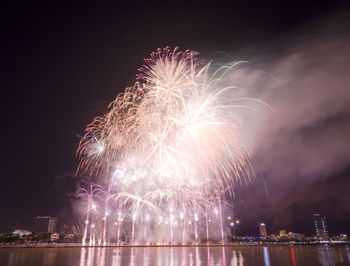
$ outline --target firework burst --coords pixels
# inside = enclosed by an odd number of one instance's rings
[[[132,241],[134,241],[135,221],[143,221],[144,225],[151,220],[158,223],[161,217],[169,223],[171,228],[171,243],[173,239],[173,227],[185,217],[195,223],[195,240],[198,241],[197,225],[200,215],[204,215],[208,207],[217,203],[221,206],[236,183],[250,178],[254,173],[250,160],[249,138],[246,132],[243,119],[239,115],[246,99],[232,98],[234,86],[225,82],[225,75],[238,63],[214,69],[211,64],[200,61],[195,52],[172,50],[165,48],[151,54],[151,58],[145,60],[145,65],[139,69],[138,80],[133,87],[126,88],[124,93],[119,94],[110,106],[110,111],[105,116],[95,118],[87,127],[84,136],[80,142],[78,152],[80,158],[79,171],[83,171],[106,180],[108,195],[105,201],[105,211],[115,205],[115,213],[122,213],[132,224]],[[224,226],[221,220],[221,232]],[[183,222],[182,230],[186,229]]]

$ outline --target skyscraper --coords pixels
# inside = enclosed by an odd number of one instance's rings
[[[321,214],[315,213],[317,214],[313,214],[314,223],[315,225],[315,229],[317,237],[327,239],[329,238],[326,223],[326,217],[324,216],[319,215]]]
[[[265,223],[260,223],[259,225],[260,237],[262,238],[266,238],[267,236],[266,226]]]
[[[46,233],[51,233],[56,232],[57,217],[43,216],[39,216],[35,217],[35,232]]]

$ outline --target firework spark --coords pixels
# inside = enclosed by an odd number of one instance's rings
[[[139,69],[138,80],[133,87],[126,88],[124,93],[119,94],[110,106],[110,112],[103,116],[95,118],[87,127],[78,149],[80,159],[79,170],[101,178],[107,185],[108,198],[103,202],[105,212],[114,205],[113,213],[121,215],[132,223],[132,241],[134,241],[135,221],[142,221],[144,235],[146,239],[146,226],[153,222],[161,224],[164,216],[171,229],[171,242],[173,242],[173,229],[179,221],[183,231],[187,226],[184,217],[195,225],[195,240],[198,241],[199,216],[208,217],[207,209],[218,203],[221,211],[226,195],[232,194],[232,189],[237,182],[250,179],[254,174],[250,158],[249,138],[245,129],[244,121],[240,115],[241,109],[246,107],[243,102],[248,99],[239,99],[232,97],[233,85],[225,83],[225,75],[239,63],[214,69],[211,64],[200,61],[195,52],[172,50],[165,48],[151,54],[151,58],[145,60],[145,65]],[[221,234],[223,242],[223,225],[221,220]],[[105,214],[104,219],[105,228],[107,218]]]

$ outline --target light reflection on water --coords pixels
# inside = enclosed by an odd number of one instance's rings
[[[234,266],[255,265],[273,266],[276,265],[288,265],[295,266],[306,265],[310,266],[317,265],[350,265],[350,251],[348,246],[337,247],[329,246],[236,246],[232,247],[132,247],[107,248],[99,247],[69,248],[16,248],[0,249],[0,265],[14,266],[35,265],[59,266],[66,265],[91,266],[95,265],[100,266],[110,265],[113,266],[134,266],[138,265],[147,266],[157,265],[182,266],[219,266],[230,265]]]
[[[264,262],[266,266],[270,266],[270,260],[268,251],[268,247],[263,247],[264,255]]]

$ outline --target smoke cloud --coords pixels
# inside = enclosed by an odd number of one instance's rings
[[[291,214],[277,215],[275,209],[288,208],[296,204],[306,212],[313,213],[313,209],[307,210],[305,204],[310,208],[321,202],[326,195],[342,206],[343,210],[350,212],[350,208],[345,206],[350,197],[338,192],[344,192],[339,185],[333,196],[323,191],[316,191],[317,184],[328,181],[341,173],[348,176],[350,163],[350,56],[350,36],[344,28],[347,23],[343,14],[328,20],[326,24],[315,24],[309,27],[307,31],[278,41],[280,45],[277,56],[266,56],[233,74],[232,79],[237,80],[246,87],[251,96],[262,100],[271,106],[273,110],[264,109],[258,110],[250,121],[249,126],[254,138],[254,159],[257,163],[260,175],[265,181],[270,192],[267,200],[256,203],[256,198],[263,197],[262,181],[256,181],[257,188],[251,188],[253,192],[249,199],[243,196],[242,203],[237,203],[241,208],[240,213],[249,216],[246,211],[255,201],[256,207],[255,211],[260,212],[261,217],[274,220],[276,224],[291,222]],[[338,182],[345,184],[349,184],[347,176]],[[260,69],[251,69],[251,65],[262,65]]]

